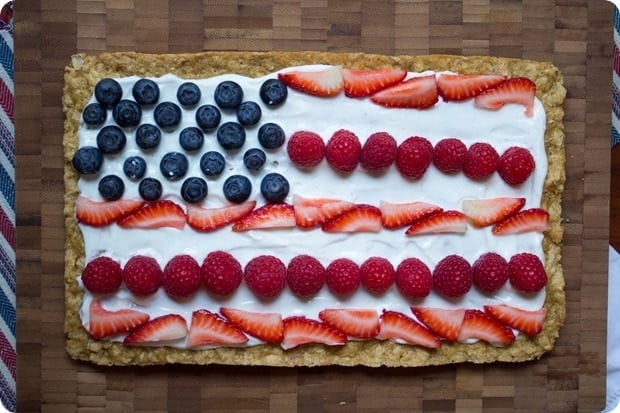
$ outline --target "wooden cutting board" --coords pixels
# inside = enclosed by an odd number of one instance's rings
[[[610,98],[612,65],[612,4],[602,1],[575,0],[518,2],[487,0],[443,1],[295,0],[180,1],[164,0],[18,0],[16,6],[16,69],[18,284],[18,411],[188,412],[195,411],[293,412],[502,411],[546,412],[599,411],[605,405],[607,268],[609,217]],[[563,206],[566,230],[563,261],[566,275],[567,319],[554,351],[538,361],[516,365],[498,364],[481,366],[463,365],[421,369],[317,368],[298,369],[170,366],[147,368],[103,368],[70,360],[64,351],[63,216],[62,108],[63,69],[74,52],[96,53],[124,50],[159,53],[210,50],[311,50],[392,54],[434,54],[491,55],[553,61],[563,72],[568,94],[565,107],[567,182]]]

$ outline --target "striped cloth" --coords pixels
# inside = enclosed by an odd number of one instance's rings
[[[620,13],[618,8],[614,8],[614,39],[613,64],[612,101],[612,124],[611,139],[612,147],[619,143],[620,143]]]

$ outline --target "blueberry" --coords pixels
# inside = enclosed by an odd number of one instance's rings
[[[154,201],[158,199],[162,196],[163,189],[160,181],[154,178],[144,178],[139,185],[139,191],[140,195],[144,200],[149,201]]]
[[[103,161],[103,156],[97,147],[90,146],[85,146],[78,149],[75,153],[72,159],[72,165],[79,173],[83,175],[96,174],[101,168]]]
[[[199,88],[195,83],[191,82],[186,82],[181,84],[177,90],[177,99],[181,105],[186,106],[191,106],[195,105],[200,101],[201,97],[201,92]]]
[[[246,137],[244,128],[238,123],[234,122],[226,122],[220,126],[217,130],[217,139],[219,143],[224,149],[228,150],[232,150],[241,148],[245,142]]]
[[[105,200],[110,201],[114,201],[120,199],[123,194],[124,190],[124,185],[123,180],[119,177],[115,175],[109,175],[102,177],[98,184],[98,190],[100,194]]]
[[[134,180],[141,179],[145,174],[147,165],[145,160],[139,156],[131,156],[126,158],[123,164],[123,170],[126,176],[130,179]]]
[[[121,86],[116,80],[108,78],[101,79],[96,85],[94,92],[96,100],[106,109],[111,109],[121,100],[123,91]]]
[[[282,128],[278,125],[274,123],[264,123],[259,129],[258,134],[258,138],[259,142],[264,148],[269,149],[276,149],[280,147],[284,144],[285,140],[285,134]]]
[[[113,113],[113,117],[117,124],[121,127],[132,127],[136,126],[140,123],[141,117],[142,112],[140,106],[136,102],[129,100],[121,100],[114,108]]]
[[[107,115],[106,110],[101,104],[97,103],[91,103],[84,108],[82,116],[85,123],[90,127],[98,127],[102,125],[105,121]]]
[[[239,204],[247,200],[250,195],[252,190],[252,186],[251,182],[247,177],[240,175],[233,175],[226,179],[224,183],[223,189],[224,195],[228,201]]]
[[[170,102],[162,102],[155,107],[154,113],[154,117],[156,124],[162,128],[170,129],[176,127],[180,123],[181,119],[181,110],[177,104]]]
[[[260,106],[256,103],[251,101],[248,101],[241,103],[237,110],[237,118],[240,124],[245,126],[249,126],[256,125],[259,121],[261,117],[262,113]]]
[[[266,161],[266,157],[265,152],[260,149],[256,148],[251,148],[244,153],[243,160],[244,164],[248,170],[253,171],[258,171],[264,165]]]
[[[184,200],[189,203],[196,203],[201,201],[207,197],[208,191],[207,183],[204,179],[197,177],[188,177],[183,183],[181,189],[181,195]]]
[[[261,98],[264,103],[270,106],[274,106],[278,105],[282,103],[286,100],[288,92],[287,87],[284,83],[277,79],[268,79],[260,86],[259,94]]]
[[[196,121],[200,128],[206,131],[212,130],[216,128],[219,124],[221,119],[221,114],[219,110],[216,106],[210,105],[204,105],[199,107],[196,111]]]
[[[160,170],[163,175],[168,179],[172,181],[178,180],[184,176],[187,172],[189,165],[186,156],[178,152],[170,152],[163,156],[160,162]]]
[[[281,202],[285,199],[289,192],[289,184],[287,180],[281,175],[277,173],[269,173],[262,179],[261,183],[260,190],[262,194],[268,202],[275,203]]]
[[[117,126],[113,125],[109,125],[102,128],[97,135],[96,139],[99,150],[104,154],[115,154],[120,152],[125,146],[126,142],[126,138],[125,134],[122,129]]]
[[[136,144],[141,148],[145,150],[156,148],[159,144],[161,140],[161,133],[160,129],[156,126],[152,124],[143,124],[138,127],[135,134]]]
[[[207,176],[216,176],[220,175],[223,171],[225,167],[225,160],[223,156],[218,152],[214,151],[209,151],[202,155],[200,162],[200,168],[203,173]]]
[[[216,88],[214,94],[214,99],[218,106],[224,109],[235,109],[241,104],[243,97],[243,91],[240,85],[233,81],[222,81]]]
[[[134,85],[132,89],[132,94],[134,98],[139,104],[144,105],[151,105],[156,103],[159,99],[160,94],[159,87],[155,81],[148,79],[139,79]]]
[[[195,151],[199,149],[203,146],[204,140],[204,135],[200,128],[194,127],[188,127],[183,129],[180,133],[179,138],[179,142],[182,148],[188,151]]]

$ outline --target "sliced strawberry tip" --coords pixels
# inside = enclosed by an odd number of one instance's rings
[[[249,340],[242,331],[234,326],[222,317],[207,310],[198,310],[193,312],[187,342],[188,348],[194,348],[209,345],[232,345],[245,343]]]
[[[525,198],[520,198],[501,197],[497,198],[481,199],[463,200],[463,212],[466,216],[469,223],[476,227],[483,227],[495,224],[517,213],[525,204]]]
[[[438,78],[437,83],[439,94],[446,101],[460,101],[472,98],[486,90],[494,87],[505,81],[506,76],[500,75],[474,75],[452,74],[441,74]]]
[[[531,208],[517,213],[498,223],[493,227],[492,231],[494,235],[506,235],[530,232],[543,232],[549,229],[549,216],[548,212],[540,208]]]
[[[253,312],[225,307],[219,310],[233,325],[250,335],[266,342],[276,343],[282,341],[283,337],[283,323],[281,315],[277,313],[267,313]]]
[[[498,305],[485,305],[484,309],[486,313],[500,322],[510,327],[528,335],[535,335],[541,332],[546,314],[546,309],[543,307],[537,310],[526,310],[504,304]]]
[[[402,69],[395,69],[385,68],[387,69],[369,70],[343,69],[344,89],[346,97],[362,97],[369,96],[381,90],[401,82],[407,76],[407,71]]]
[[[414,77],[382,90],[372,95],[371,100],[375,103],[387,107],[426,109],[434,105],[438,100],[438,95],[436,79],[435,75],[427,75],[429,76]]]
[[[285,203],[278,203],[276,204],[267,204],[254,210],[240,219],[233,225],[232,230],[238,232],[256,229],[289,228],[295,226],[295,215],[293,206]]]
[[[89,307],[89,316],[88,331],[94,338],[99,339],[129,332],[149,321],[150,315],[131,309],[123,309],[115,311],[106,310],[98,299],[93,299]]]
[[[348,336],[357,338],[368,339],[376,336],[379,332],[380,325],[379,322],[379,316],[375,310],[369,309],[324,309],[319,314],[319,318],[326,324],[337,329]]]
[[[284,337],[281,343],[281,347],[286,350],[305,344],[318,343],[333,346],[345,345],[348,340],[345,334],[321,322],[303,317],[294,316],[284,319]]]
[[[314,95],[325,97],[334,96],[338,94],[342,91],[344,82],[343,83],[342,69],[337,66],[330,66],[324,69],[313,71],[292,70],[285,72],[280,72],[278,75],[279,80],[295,90]]]
[[[152,319],[131,332],[124,340],[124,344],[133,344],[154,343],[174,341],[186,337],[188,331],[186,322],[184,318],[177,314],[169,314]]]
[[[310,228],[318,226],[331,219],[345,212],[354,208],[355,204],[351,202],[334,199],[322,198],[307,198],[297,195],[293,195],[293,202],[296,225],[302,228]]]
[[[381,317],[381,322],[380,331],[377,338],[381,340],[386,340],[403,341],[410,344],[418,345],[429,348],[437,348],[441,347],[441,342],[438,336],[422,325],[411,318],[404,315],[404,314],[393,311],[384,311]]]
[[[376,232],[380,231],[382,227],[381,220],[381,213],[380,209],[374,206],[365,204],[357,204],[354,208],[343,213],[324,223],[322,226],[323,231],[328,232],[347,232],[351,233],[360,232]]]
[[[427,307],[412,307],[411,309],[417,319],[432,331],[438,335],[450,341],[457,341],[465,315],[466,309],[447,309]]]
[[[381,217],[382,225],[386,228],[392,229],[413,224],[413,223],[439,212],[444,211],[441,207],[423,202],[397,203],[399,204],[381,201],[379,207],[381,211]]]
[[[474,98],[474,105],[479,108],[491,110],[497,110],[510,103],[523,105],[525,108],[525,115],[529,117],[533,116],[533,110],[536,93],[536,84],[527,78],[519,77],[514,78],[510,78],[497,86],[487,90]]]
[[[235,204],[217,208],[205,208],[193,205],[187,205],[187,221],[188,225],[198,231],[208,232],[213,231],[235,222],[248,215],[254,208],[256,204],[256,200],[250,200],[240,204]]]
[[[480,310],[466,310],[465,315],[458,338],[458,342],[465,342],[471,339],[476,339],[485,341],[495,346],[505,346],[515,341],[515,335],[510,328],[504,325]]]
[[[407,229],[406,234],[409,236],[416,235],[447,233],[465,233],[467,229],[467,221],[466,217],[462,212],[454,210],[450,210],[448,211],[438,212],[414,223]]]
[[[153,229],[167,227],[181,229],[185,226],[186,220],[186,215],[182,208],[177,204],[169,200],[161,200],[146,204],[141,208],[124,217],[117,222],[120,227],[127,228],[136,228]]]
[[[98,227],[108,225],[139,209],[144,205],[144,201],[136,199],[121,199],[114,201],[94,201],[80,195],[76,200],[76,217],[79,222],[88,225]]]

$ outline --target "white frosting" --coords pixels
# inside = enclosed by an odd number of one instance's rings
[[[398,202],[424,201],[449,209],[462,210],[462,200],[503,196],[526,197],[525,208],[539,207],[547,168],[547,159],[544,146],[545,112],[541,102],[536,98],[533,117],[525,117],[522,105],[509,104],[497,112],[474,108],[472,101],[446,103],[441,100],[432,108],[425,110],[383,108],[366,99],[350,99],[341,94],[332,98],[319,98],[290,89],[288,98],[282,106],[273,109],[263,104],[258,95],[259,86],[272,74],[255,80],[233,74],[195,81],[202,90],[201,104],[214,104],[213,90],[223,79],[233,80],[243,87],[245,100],[252,100],[260,105],[263,113],[259,125],[246,128],[246,143],[241,150],[227,153],[219,146],[214,132],[205,134],[205,146],[196,154],[188,154],[190,166],[187,176],[203,176],[199,168],[200,155],[209,150],[217,150],[227,158],[226,171],[218,179],[207,178],[209,193],[202,206],[215,207],[225,204],[221,186],[227,177],[238,172],[253,179],[252,199],[257,199],[259,206],[264,203],[259,189],[261,177],[270,172],[279,172],[289,180],[291,189],[287,202],[292,202],[292,195],[333,198],[379,206],[379,201]],[[155,257],[162,266],[176,254],[191,254],[200,264],[208,252],[221,249],[230,252],[244,265],[252,258],[264,254],[277,255],[285,264],[297,254],[310,254],[326,265],[338,257],[348,257],[360,264],[370,256],[387,257],[395,266],[406,257],[418,257],[432,269],[440,259],[455,252],[472,263],[484,252],[495,251],[507,259],[519,252],[531,252],[543,259],[542,234],[533,233],[499,237],[492,235],[490,228],[476,229],[470,226],[465,234],[447,234],[406,237],[403,230],[383,230],[378,233],[326,234],[320,228],[308,230],[293,228],[235,233],[228,227],[213,233],[200,233],[187,226],[182,230],[164,228],[155,230],[123,229],[114,224],[101,229],[79,224],[84,237],[86,263],[99,255],[110,256],[123,264],[132,256],[140,254]],[[525,147],[533,154],[536,164],[534,174],[520,187],[510,187],[496,173],[484,182],[474,182],[462,174],[444,175],[431,165],[420,181],[403,179],[393,164],[383,175],[373,176],[359,167],[349,176],[338,175],[325,161],[310,171],[300,170],[291,163],[286,152],[286,145],[275,151],[267,150],[267,163],[259,173],[249,174],[243,164],[243,152],[252,147],[260,147],[256,136],[260,125],[268,122],[278,123],[289,136],[300,129],[318,133],[326,142],[337,129],[351,129],[363,143],[370,134],[381,131],[390,132],[399,143],[410,136],[424,136],[434,144],[444,137],[458,137],[468,146],[476,142],[490,142],[500,154],[511,145]],[[316,318],[320,310],[329,307],[354,307],[396,310],[412,316],[409,306],[477,308],[489,303],[508,303],[528,309],[539,309],[544,303],[545,291],[530,295],[519,294],[508,284],[491,297],[481,294],[474,288],[460,300],[447,300],[433,293],[423,300],[407,301],[393,288],[382,296],[374,296],[361,289],[345,299],[335,296],[325,287],[310,300],[300,300],[287,289],[274,301],[260,302],[243,284],[233,295],[222,300],[211,296],[202,289],[190,299],[181,302],[170,299],[162,290],[148,298],[136,298],[125,290],[104,299],[104,306],[109,309],[138,308],[154,317],[172,312],[182,315],[189,321],[193,310],[204,308],[216,311],[222,306],[281,313],[284,317],[295,314]],[[172,182],[166,180],[159,171],[159,159],[169,151],[183,151],[178,142],[178,134],[186,126],[196,126],[193,110],[183,109],[181,125],[174,132],[162,132],[162,142],[154,152],[144,153],[135,143],[134,130],[127,130],[127,146],[119,156],[106,156],[100,174],[93,178],[83,176],[78,183],[79,193],[93,200],[101,200],[97,190],[97,179],[108,174],[115,174],[124,179],[126,187],[124,198],[139,198],[137,183],[129,181],[123,174],[122,162],[129,155],[141,155],[147,160],[147,175],[159,179],[164,186],[164,197],[184,205],[179,195],[182,181]],[[176,88],[184,80],[167,74],[157,80],[161,92],[160,101],[176,101]],[[96,131],[80,125],[79,146],[96,145]],[[131,88],[137,77],[118,79],[124,90],[123,98],[131,98]],[[88,307],[93,296],[86,291],[80,314],[84,323],[88,324]],[[152,109],[143,110],[142,123],[154,123]],[[222,123],[237,120],[234,112],[222,111]],[[106,124],[114,123],[109,111]]]

